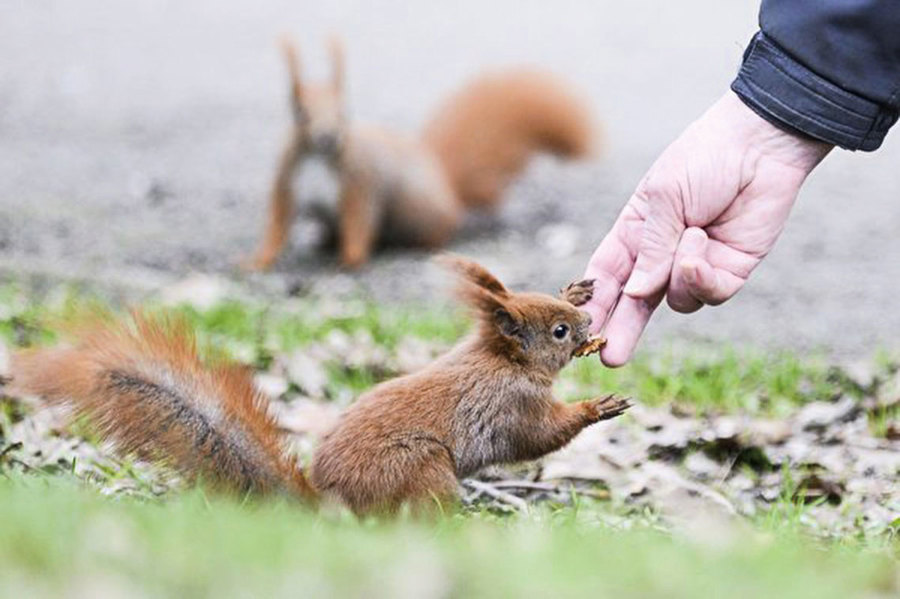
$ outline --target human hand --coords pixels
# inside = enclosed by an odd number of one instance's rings
[[[803,138],[777,128],[753,112],[733,93],[729,91],[662,153],[639,184],[610,230],[590,259],[584,277],[597,280],[592,299],[582,307],[592,315],[591,333],[598,333],[604,326],[607,344],[601,352],[601,359],[607,366],[620,366],[628,361],[648,320],[665,295],[670,308],[685,313],[696,311],[704,304],[717,305],[737,294],[753,270],[775,245],[804,179],[832,148],[829,144]]]

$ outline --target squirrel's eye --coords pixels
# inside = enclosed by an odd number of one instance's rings
[[[553,331],[553,336],[557,339],[563,340],[568,334],[569,332],[569,326],[565,324],[559,324]]]

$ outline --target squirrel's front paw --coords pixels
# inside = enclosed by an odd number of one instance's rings
[[[633,405],[628,398],[612,395],[605,396],[584,402],[589,409],[592,419],[596,422],[611,419],[620,415]]]
[[[560,298],[564,301],[568,302],[575,306],[580,306],[590,301],[593,295],[593,288],[595,279],[586,279],[570,283],[566,288],[560,290]]]

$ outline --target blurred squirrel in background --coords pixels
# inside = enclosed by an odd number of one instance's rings
[[[120,452],[167,464],[186,478],[237,494],[288,495],[308,503],[337,502],[359,515],[395,513],[406,504],[416,513],[456,499],[459,480],[489,465],[535,459],[563,447],[586,426],[620,415],[629,407],[628,401],[611,395],[567,405],[552,396],[553,378],[572,358],[599,350],[599,341],[588,337],[589,315],[575,307],[591,299],[594,281],[573,282],[558,299],[540,293],[512,293],[479,264],[453,256],[443,261],[458,274],[460,298],[473,310],[479,324],[473,334],[422,370],[381,383],[365,393],[345,411],[336,426],[317,445],[308,474],[286,453],[285,443],[262,395],[254,389],[250,370],[220,360],[210,366],[199,357],[192,332],[184,324],[138,314],[128,323],[96,325],[82,332],[73,346],[22,351],[12,358],[12,391],[40,396],[90,419],[102,438],[112,441]]]
[[[336,39],[331,42],[332,79],[324,84],[308,84],[302,80],[296,49],[288,40],[282,44],[290,76],[291,103],[294,121],[291,135],[281,155],[270,201],[268,223],[261,246],[247,266],[260,270],[270,267],[285,247],[296,212],[292,183],[295,172],[304,159],[314,156],[324,160],[339,178],[340,192],[336,210],[320,215],[338,245],[341,265],[352,268],[366,263],[377,244],[441,247],[457,232],[467,208],[490,209],[497,206],[506,187],[534,153],[547,152],[569,158],[585,157],[594,150],[594,132],[589,111],[560,80],[543,71],[520,69],[483,75],[447,100],[430,121],[419,139],[378,127],[348,123],[344,113],[344,62],[342,46]]]

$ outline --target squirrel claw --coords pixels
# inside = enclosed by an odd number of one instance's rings
[[[591,405],[596,412],[596,417],[598,421],[606,420],[614,418],[622,414],[633,405],[629,398],[612,395],[608,395],[591,401]]]

